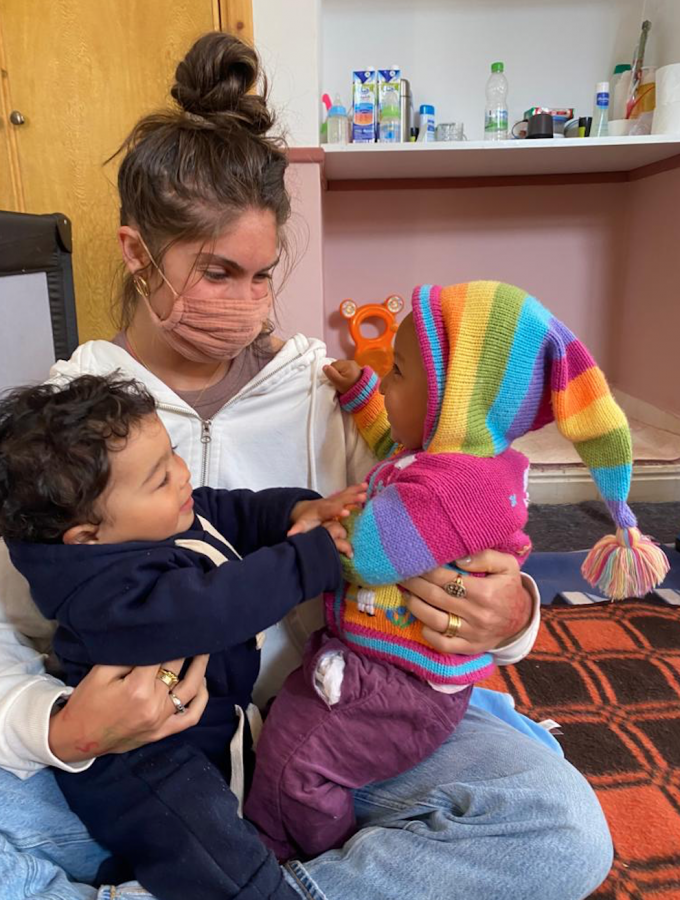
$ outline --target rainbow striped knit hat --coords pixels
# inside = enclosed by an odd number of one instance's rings
[[[666,555],[637,529],[637,520],[627,503],[632,471],[631,434],[624,414],[614,400],[604,376],[582,343],[536,299],[517,287],[497,282],[480,281],[444,287],[424,285],[415,289],[411,305],[428,381],[428,405],[424,430],[423,448],[432,453],[458,452],[480,457],[498,456],[518,437],[554,421],[562,435],[572,442],[589,470],[617,527],[617,535],[603,538],[590,552],[581,569],[585,578],[612,599],[643,595],[661,582],[669,568]]]

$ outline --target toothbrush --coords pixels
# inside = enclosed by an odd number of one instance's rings
[[[629,89],[629,93],[627,101],[625,118],[629,119],[636,101],[635,96],[642,79],[642,68],[646,44],[649,32],[651,28],[651,21],[645,20],[642,24],[639,41],[635,49],[632,67],[632,76]]]

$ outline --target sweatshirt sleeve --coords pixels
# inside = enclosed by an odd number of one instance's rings
[[[115,580],[118,589],[88,593],[87,602],[71,603],[62,623],[83,641],[92,663],[131,665],[153,664],[161,660],[222,651],[242,644],[281,619],[296,604],[338,587],[341,577],[339,555],[328,532],[320,527],[270,547],[265,547],[240,560],[232,560],[206,572],[186,555],[167,547],[149,553],[125,579],[125,590],[120,590],[121,574]]]
[[[0,766],[23,780],[46,766],[54,766],[70,772],[76,772],[88,767],[91,762],[68,765],[54,756],[49,746],[49,723],[56,701],[71,694],[71,689],[45,672],[44,657],[27,633],[45,638],[47,622],[41,616],[42,628],[36,627],[38,614],[31,600],[27,584],[11,564],[4,543],[0,540]]]
[[[382,460],[388,456],[394,445],[391,435],[391,429],[385,409],[383,398],[378,389],[378,377],[370,367],[363,367],[361,378],[349,391],[339,397],[342,409],[346,412],[351,413],[360,433],[377,459]]]
[[[423,456],[402,471],[400,478],[384,488],[350,519],[349,530],[353,553],[352,559],[341,557],[345,578],[355,584],[391,584],[429,571],[458,559],[496,546],[523,528],[526,521],[526,507],[521,496],[509,492],[505,476],[512,474],[522,477],[514,458],[488,465],[488,461],[456,455],[434,454]]]
[[[537,637],[540,625],[540,617],[541,601],[538,586],[532,577],[523,572],[521,576],[523,585],[531,596],[533,607],[532,618],[526,628],[511,640],[492,651],[495,663],[501,666],[513,665],[523,659],[531,652]]]
[[[286,540],[287,533],[292,524],[291,515],[294,506],[301,501],[320,499],[320,495],[314,491],[298,488],[276,488],[254,491],[245,489],[223,490],[208,488],[200,488],[192,492],[199,511],[205,512],[206,517],[211,523],[238,551],[243,557],[263,547],[268,547]]]

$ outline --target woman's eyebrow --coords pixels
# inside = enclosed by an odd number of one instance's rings
[[[246,270],[237,262],[221,255],[212,253],[202,253],[197,256],[197,261],[203,264],[208,263],[215,262],[232,269],[238,274],[245,274]],[[273,268],[278,264],[280,257],[277,257],[273,262],[259,270],[263,272],[267,271]]]

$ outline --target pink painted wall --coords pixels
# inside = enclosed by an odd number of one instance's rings
[[[284,259],[277,273],[278,280],[275,310],[276,332],[286,338],[297,332],[313,337],[323,338],[325,325],[323,302],[323,251],[322,192],[319,163],[296,163],[289,166],[286,176],[286,184],[291,196],[292,214],[286,229],[286,236],[290,251],[290,260]]]
[[[342,298],[351,297],[359,303],[383,300],[389,293],[399,292],[408,300],[414,286],[423,282],[444,284],[477,278],[493,278],[519,284],[544,302],[587,343],[612,382],[626,392],[668,411],[680,413],[680,391],[676,388],[680,334],[680,225],[680,169],[628,184],[492,189],[365,192],[322,192],[317,164],[292,164],[288,180],[293,197],[293,216],[288,231],[296,264],[277,299],[278,331],[286,337],[297,331],[326,339],[331,355],[352,356],[346,324],[337,311]]]
[[[614,379],[625,392],[665,410],[680,414],[680,168],[628,184],[625,242],[623,254],[628,263],[624,268],[623,290],[620,301],[612,312],[612,323],[615,339]]]
[[[620,303],[619,256],[625,207],[625,185],[495,188],[369,192],[329,192],[324,195],[324,277],[327,344],[331,353],[344,356],[352,352],[345,324],[337,312],[341,300],[349,296],[359,303],[383,300],[388,293],[399,292],[409,301],[413,287],[424,282],[446,284],[480,278],[504,280],[522,286],[543,301],[587,343],[605,370],[610,370],[616,357],[611,342],[611,321]]]

